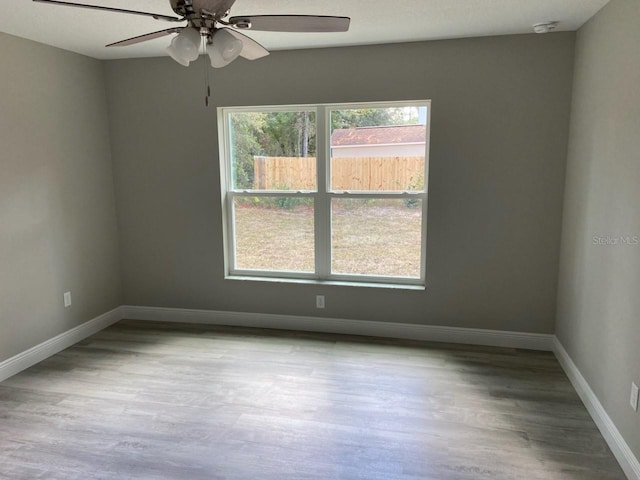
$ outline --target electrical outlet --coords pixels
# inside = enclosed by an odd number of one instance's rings
[[[316,308],[321,309],[325,308],[325,296],[323,295],[317,295],[316,298]]]
[[[65,292],[63,296],[64,300],[64,307],[67,308],[71,306],[72,305],[71,292],[69,291],[70,292]]]
[[[631,390],[630,403],[631,407],[637,412],[638,410],[639,388],[633,381],[632,383]]]

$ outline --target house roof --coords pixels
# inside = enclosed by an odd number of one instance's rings
[[[333,147],[345,146],[368,145],[395,144],[418,143],[426,143],[426,129],[424,125],[395,125],[393,126],[360,127],[345,129],[337,129],[332,132],[331,138]]]

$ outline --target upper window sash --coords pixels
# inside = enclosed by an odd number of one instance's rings
[[[243,187],[234,185],[232,162],[233,148],[230,144],[231,136],[231,115],[235,113],[258,113],[315,112],[317,141],[316,150],[316,188],[279,188],[272,191],[332,192],[336,193],[343,192],[352,194],[374,192],[400,192],[411,191],[426,192],[427,183],[431,101],[413,101],[359,103],[310,105],[238,107],[221,107],[224,139],[223,137],[225,154],[226,192],[259,192],[268,190]],[[344,111],[364,108],[372,110],[404,107],[424,107],[426,111],[426,123],[425,128],[427,133],[424,147],[421,151],[425,164],[423,169],[424,179],[415,179],[410,189],[402,188],[383,190],[361,190],[333,188],[331,181],[332,164],[331,125],[331,112],[340,110]],[[420,183],[423,187],[419,188]]]

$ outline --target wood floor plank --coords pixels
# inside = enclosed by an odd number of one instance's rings
[[[123,479],[326,480],[330,479],[405,480],[624,480],[624,474],[552,354],[503,348],[481,347],[307,333],[131,321],[122,321],[0,384],[0,479]]]

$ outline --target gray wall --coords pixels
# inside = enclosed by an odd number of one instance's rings
[[[640,415],[628,406],[631,381],[640,385],[640,245],[620,244],[619,236],[640,236],[640,57],[637,52],[640,41],[640,3],[636,0],[613,0],[578,32],[563,226],[557,324],[557,335],[637,457],[640,458]]]
[[[0,33],[0,209],[0,361],[10,357],[119,305],[122,301],[118,258],[117,229],[103,70],[99,61]],[[63,309],[63,291],[72,290],[74,304],[68,309]]]
[[[277,52],[257,62],[238,61],[224,69],[212,71],[213,107],[204,108],[203,66],[181,67],[168,58],[109,61],[106,65],[125,297],[126,304],[306,315],[549,333],[554,332],[561,212],[569,117],[575,33],[561,33],[544,36],[526,35],[392,45]],[[426,292],[285,284],[224,280],[216,114],[216,106],[386,100],[431,99],[433,104]],[[327,309],[315,310],[315,294],[326,294]]]

